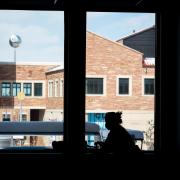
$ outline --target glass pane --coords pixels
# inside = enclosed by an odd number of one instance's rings
[[[103,79],[101,78],[86,78],[86,94],[103,94]]]
[[[155,68],[155,33],[156,29],[154,13],[127,13],[93,12],[88,12],[87,15],[86,51],[86,118],[85,116],[86,122],[97,124],[100,129],[99,134],[101,141],[106,141],[109,131],[109,127],[107,130],[105,123],[105,116],[107,112],[122,112],[122,126],[126,129],[137,145],[144,150],[154,150],[154,90]],[[92,135],[86,135],[85,139],[88,145],[93,146],[97,138]],[[145,96],[145,94],[151,94],[151,96]],[[96,96],[100,94],[104,96]]]
[[[129,79],[127,78],[119,78],[119,94],[129,94]]]
[[[145,87],[145,95],[153,95],[154,93],[154,79],[147,79],[147,77],[144,81]]]
[[[43,86],[42,88],[42,83],[35,83],[34,86],[34,96],[42,96],[42,90]]]
[[[64,99],[63,97],[64,87],[62,82],[64,82],[64,16],[64,12],[60,11],[36,11],[14,10],[0,10],[0,36],[1,42],[0,55],[0,123],[6,124],[2,121],[9,121],[11,124],[15,122],[22,123],[32,123],[36,121],[45,123],[47,121],[53,122],[56,121],[63,121],[63,113],[64,109],[63,104]],[[51,147],[52,141],[57,140],[63,140],[63,132],[61,132],[61,136],[51,133],[47,135],[41,133],[42,129],[47,127],[40,127],[39,133],[27,135],[10,134],[9,136],[1,135],[0,138],[0,148],[11,146],[46,146]],[[6,128],[7,133],[10,129]],[[54,85],[56,81],[56,89]]]

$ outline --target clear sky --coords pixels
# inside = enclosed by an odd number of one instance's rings
[[[0,10],[0,61],[13,61],[14,56],[14,52],[13,48],[9,44],[9,39],[12,34],[16,34],[20,36],[22,40],[21,46],[16,49],[17,58],[16,56],[17,62],[23,61],[24,62],[53,62],[58,63],[63,62],[64,56],[64,13],[56,11],[16,11]],[[155,14],[149,13],[105,13],[103,12],[99,13],[87,12],[87,30],[98,34],[114,41],[126,35],[131,34],[133,30],[137,31],[142,29],[147,28],[155,24]]]

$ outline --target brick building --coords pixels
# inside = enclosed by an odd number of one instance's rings
[[[122,44],[108,40],[93,33],[87,31],[86,60],[86,121],[99,123],[102,128],[104,127],[104,114],[108,111],[123,111],[124,126],[135,129],[139,129],[145,131],[147,127],[147,122],[150,120],[154,120],[154,65],[145,65],[143,60],[143,54]],[[49,94],[48,93],[47,111],[50,111],[45,115],[53,114],[55,120],[63,114],[63,97],[63,69],[60,65],[59,67],[52,68],[46,72]]]
[[[142,53],[135,50],[120,43],[114,42],[90,32],[87,32],[86,57],[86,121],[99,123],[99,125],[104,129],[104,114],[108,111],[123,111],[123,123],[125,127],[130,128],[146,131],[147,125],[148,120],[154,120],[154,65],[144,66],[143,55]],[[9,118],[14,121],[19,119],[20,102],[17,97],[18,92],[24,91],[26,97],[22,100],[23,110],[23,120],[41,120],[45,121],[54,120],[63,120],[63,106],[64,84],[64,70],[63,66],[47,65],[30,65],[24,64],[0,63],[0,84],[1,88],[0,99],[0,121],[5,120]]]

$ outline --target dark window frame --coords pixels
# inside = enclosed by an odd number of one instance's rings
[[[1,9],[24,10],[65,10],[65,52],[64,89],[64,137],[65,143],[70,152],[74,154],[81,152],[84,146],[84,127],[85,107],[85,98],[84,94],[85,90],[85,49],[86,45],[85,41],[86,37],[86,11],[94,11],[121,12],[156,12],[156,23],[157,27],[156,38],[156,47],[161,47],[161,49],[167,49],[162,45],[161,30],[161,26],[166,30],[166,25],[165,20],[167,19],[165,12],[162,17],[158,7],[160,6],[156,7],[156,2],[150,6],[146,4],[142,6],[138,6],[132,3],[131,5],[127,4],[128,3],[113,1],[113,0],[104,2],[96,0],[96,2],[92,1],[81,1],[79,6],[77,2],[75,6],[74,5],[75,10],[71,9],[72,5],[68,0],[66,4],[65,1],[58,1],[57,5],[52,3],[44,2],[46,3],[41,2],[36,4],[35,1],[30,2],[26,3],[22,1],[17,1],[17,3],[12,2],[8,1],[1,4]],[[156,106],[155,113],[155,150],[159,151],[163,145],[161,133],[160,128],[162,125],[160,120],[161,100],[161,92],[160,83],[163,77],[159,74],[167,75],[162,73],[160,68],[163,64],[161,60],[161,56],[162,52],[157,48],[156,55],[157,60],[155,73],[156,75],[155,83],[157,95],[155,101]],[[76,81],[77,88],[74,91],[74,81]],[[166,53],[164,53],[162,57],[165,57]],[[165,110],[166,108],[164,105],[163,107]],[[75,58],[78,61],[74,61]],[[162,83],[161,86],[165,86]],[[67,9],[64,7],[69,7]],[[76,119],[76,122],[73,120]]]

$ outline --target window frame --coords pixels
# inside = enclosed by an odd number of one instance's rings
[[[109,6],[109,3],[105,3],[99,2],[100,3],[89,2],[86,4],[85,2],[81,3],[78,7],[84,6],[81,10],[74,12],[70,10],[65,10],[64,7],[64,2],[63,5],[58,7],[51,4],[45,5],[43,3],[36,4],[33,0],[32,4],[24,3],[20,1],[19,7],[17,2],[17,4],[11,4],[8,0],[8,2],[2,5],[2,9],[23,10],[64,10],[65,14],[65,50],[65,63],[64,92],[65,96],[64,117],[65,123],[64,125],[65,139],[68,149],[74,148],[75,149],[69,152],[79,152],[82,147],[83,142],[83,138],[84,124],[82,120],[85,114],[85,109],[83,105],[85,106],[85,97],[82,97],[85,91],[85,71],[84,73],[85,65],[85,48],[86,16],[86,11],[95,11],[122,12],[130,10],[132,12],[142,12],[140,11],[155,12],[156,14],[156,23],[157,27],[156,48],[161,46],[163,43],[160,34],[161,13],[153,6],[145,6],[141,8],[134,6],[128,6],[124,5],[119,2],[112,2],[111,6]],[[161,105],[161,86],[157,84],[162,80],[161,74],[165,75],[161,71],[160,65],[163,64],[161,60],[161,51],[157,49],[156,56],[156,66],[155,70],[156,72],[155,81],[156,91],[160,92],[160,95],[156,95],[155,104]],[[156,106],[156,113],[155,123],[157,126],[155,136],[156,141],[157,139],[157,151],[162,147],[160,136],[161,133],[159,128],[161,124],[160,114],[161,106]],[[77,90],[73,93],[70,89],[75,80],[79,79],[78,80],[79,90],[80,93],[78,95]],[[73,103],[74,99],[78,100],[79,97],[78,105],[74,108],[75,103]],[[73,67],[74,63],[73,62],[74,59],[78,59],[78,63]],[[73,117],[77,120],[76,124],[70,121]],[[76,133],[72,128],[72,123],[77,129]],[[78,137],[73,144],[73,136]],[[75,70],[72,69],[76,69],[78,73],[74,75]],[[73,95],[77,95],[77,97],[73,99]],[[76,37],[77,33],[81,36]],[[70,52],[77,51],[78,51],[71,54]],[[73,116],[71,112],[75,112]],[[158,123],[156,119],[160,119]],[[165,58],[165,51],[163,56]],[[79,41],[73,41],[77,39]],[[162,49],[165,49],[164,45]],[[74,145],[76,141],[77,145]],[[164,25],[163,28],[166,29]],[[82,84],[79,83],[80,80]],[[77,109],[79,111],[76,113]]]
[[[58,94],[59,88],[59,81],[60,80],[56,79],[54,81],[54,97],[59,97],[59,92]]]
[[[106,96],[106,79],[107,79],[106,75],[86,75],[85,82],[87,78],[98,79],[102,79],[103,81],[103,88],[102,86],[103,90],[103,93],[101,94],[89,94],[85,93],[86,96]]]
[[[1,81],[1,97],[11,97],[12,95],[12,86],[11,82],[7,81],[3,81],[2,83]],[[7,88],[9,88],[10,89],[9,94],[10,95],[3,95],[3,89],[5,88],[5,93],[7,93]],[[10,87],[4,87],[3,88],[3,84],[6,85],[10,85]]]
[[[142,96],[146,96],[149,97],[147,96],[151,97],[155,96],[155,76],[142,76]],[[145,79],[154,79],[154,94],[145,94]]]
[[[23,82],[23,87],[22,86],[23,90],[23,91],[25,95],[25,97],[31,97],[32,95],[33,90],[32,92],[33,88],[33,83],[31,82]],[[25,87],[24,86],[26,84],[31,86],[29,87],[26,87],[26,89],[29,89],[30,88],[30,94],[27,95],[24,90]]]
[[[116,96],[132,96],[132,86],[133,88],[132,79],[132,75],[118,75],[116,79]],[[119,94],[119,79],[123,79],[124,78],[128,78],[129,79],[129,83],[128,86],[129,84],[128,89],[129,93],[127,94]]]
[[[33,91],[34,92],[33,95],[35,97],[43,97],[43,89],[44,87],[42,82],[34,82],[33,85],[34,85],[33,88],[34,86]],[[42,85],[41,90],[41,95],[35,95],[35,90],[36,92],[35,85],[36,84],[41,84]]]
[[[48,97],[51,97],[49,98],[54,97],[54,96],[53,89],[54,91],[53,85],[54,87],[54,81],[52,80],[48,80]],[[52,88],[50,91],[50,84],[52,84],[51,88]],[[50,94],[50,92],[51,92],[51,93]]]
[[[60,90],[59,95],[60,97],[64,97],[64,79],[62,78],[60,78],[59,83],[59,92]]]
[[[19,82],[12,82],[12,92],[12,96],[15,97],[19,94],[17,93],[21,92],[22,84]],[[13,85],[16,85],[15,90],[16,94],[15,92],[16,95],[14,95],[14,86]],[[20,90],[19,92],[18,90],[17,84],[18,85],[20,85]]]

